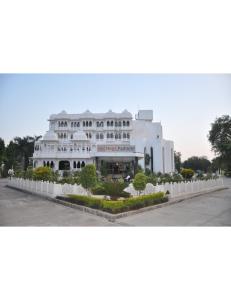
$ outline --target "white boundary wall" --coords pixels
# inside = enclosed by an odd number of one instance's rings
[[[185,182],[173,183],[167,183],[155,186],[151,185],[153,184],[148,183],[145,190],[140,194],[147,195],[152,193],[161,192],[165,192],[165,194],[168,190],[170,194],[169,196],[170,198],[174,198],[186,195],[191,195],[199,193],[207,192],[224,187],[223,178],[218,178],[220,179],[213,179],[209,180]],[[134,188],[132,184],[130,184],[128,188],[124,190],[129,193],[134,196],[138,195],[138,193]]]
[[[87,191],[80,185],[60,184],[49,182],[37,181],[27,180],[29,179],[16,178],[12,177],[8,182],[8,186],[13,187],[30,192],[48,197],[54,198],[59,195],[72,194],[87,195]]]
[[[224,187],[223,178],[217,179],[198,181],[184,182],[176,183],[168,183],[160,185],[154,186],[152,184],[148,183],[145,190],[140,194],[145,194],[145,195],[157,192],[170,192],[170,198],[175,198],[180,196],[197,194],[198,193],[208,192],[216,189]],[[23,190],[31,192],[36,194],[54,198],[59,195],[72,194],[87,195],[87,191],[80,185],[60,184],[49,182],[37,181],[27,180],[29,179],[15,178],[14,177],[8,182],[8,186],[14,187]],[[138,193],[134,190],[132,183],[124,190],[130,193],[135,197]]]

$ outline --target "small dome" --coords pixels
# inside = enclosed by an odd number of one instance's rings
[[[63,112],[62,110],[60,114],[67,114],[67,113],[64,109]]]
[[[73,136],[73,140],[78,141],[83,141],[87,140],[87,138],[86,134],[82,131],[79,131],[75,132]]]
[[[45,135],[43,136],[43,140],[50,141],[58,141],[58,139],[57,134],[53,131],[49,130],[51,131],[47,131]]]

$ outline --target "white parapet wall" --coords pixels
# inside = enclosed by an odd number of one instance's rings
[[[218,178],[220,179],[215,179],[199,181],[184,182],[174,183],[167,183],[155,186],[149,183],[146,185],[146,189],[140,195],[146,195],[158,192],[169,192],[169,197],[174,199],[174,198],[202,193],[204,193],[222,188],[224,187],[223,178]],[[36,181],[25,179],[12,177],[8,182],[8,186],[16,188],[22,190],[30,192],[47,197],[55,198],[57,196],[71,194],[84,195],[88,195],[88,191],[80,185],[74,184],[75,185],[67,184],[59,184],[50,182],[40,181]],[[134,188],[132,184],[124,190],[133,196],[137,196],[138,192]]]
[[[59,184],[50,182],[40,181],[36,181],[25,179],[12,177],[8,182],[8,186],[16,188],[22,190],[30,192],[47,197],[55,198],[57,196],[69,194],[87,195],[87,191],[80,185],[74,184],[75,185],[67,184]]]
[[[143,195],[147,195],[153,193],[159,192],[163,192],[165,193],[169,192],[169,195],[170,199],[173,198],[190,195],[209,192],[224,187],[223,178],[206,180],[194,181],[187,182],[171,183],[167,183],[155,186],[149,183],[146,185],[146,189],[140,194]],[[134,196],[138,196],[138,193],[134,188],[132,184],[130,184],[128,188],[124,190]]]

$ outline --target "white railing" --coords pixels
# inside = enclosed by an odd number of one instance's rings
[[[169,192],[169,196],[170,198],[174,198],[186,195],[191,195],[203,192],[207,192],[220,188],[224,187],[223,178],[218,178],[220,179],[216,179],[197,181],[186,182],[172,183],[167,183],[155,186],[149,183],[146,185],[146,189],[140,194],[144,194],[146,195],[157,192],[165,192],[163,193]],[[130,184],[128,188],[125,189],[125,191],[130,193],[131,195],[135,196],[139,193],[135,190],[132,184]]]
[[[41,195],[48,197],[54,198],[59,195],[72,194],[87,195],[87,191],[80,185],[74,184],[75,185],[67,184],[59,184],[50,182],[40,181],[36,181],[25,179],[12,177],[8,182],[8,186],[18,188],[18,189],[27,191],[32,192],[36,194]]]
[[[223,178],[213,179],[209,180],[185,182],[173,183],[167,183],[155,186],[149,183],[146,185],[146,189],[140,194],[150,194],[158,192],[169,192],[170,198],[175,198],[181,196],[187,195],[191,195],[203,192],[208,192],[220,188],[224,187]],[[75,185],[67,184],[59,184],[50,182],[40,181],[34,181],[26,179],[12,177],[8,182],[8,186],[14,187],[23,190],[35,193],[36,194],[54,198],[59,195],[71,194],[86,195],[88,194],[86,190],[81,185],[73,184]],[[132,184],[124,190],[134,196],[138,195],[138,192],[134,188]]]

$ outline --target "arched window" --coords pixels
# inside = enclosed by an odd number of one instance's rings
[[[110,133],[107,133],[107,139],[111,138],[110,137]]]
[[[111,121],[111,127],[113,127],[114,123],[115,122]]]
[[[87,132],[86,134],[87,138],[89,138],[89,134]]]
[[[110,122],[108,120],[107,122],[107,127],[111,126],[110,125]]]
[[[104,137],[103,133],[100,133],[100,139],[104,139]]]
[[[101,121],[100,123],[100,127],[104,127],[104,122]]]
[[[126,126],[126,122],[124,120],[123,122],[123,126],[125,127]]]
[[[83,121],[83,127],[85,127],[85,121]]]
[[[85,163],[86,162],[82,161],[81,166],[81,168],[85,167]]]
[[[50,165],[49,161],[47,161],[47,167],[51,166]]]
[[[111,133],[110,137],[112,140],[114,136],[113,133]]]
[[[73,139],[73,134],[71,134],[71,139]]]
[[[88,123],[89,124],[87,120],[86,122],[86,127],[88,127]]]
[[[118,138],[118,134],[116,132],[115,137],[116,141]]]
[[[96,139],[99,139],[99,133],[96,134]]]
[[[115,122],[115,127],[119,126],[118,125],[118,122],[116,120]]]
[[[92,138],[92,134],[90,132],[89,134],[89,138],[91,139]]]
[[[130,126],[130,122],[128,120],[127,122],[127,126],[129,127]]]
[[[67,127],[67,121],[65,121],[65,127]]]
[[[73,164],[73,168],[76,168],[76,161],[74,161]]]
[[[92,121],[89,121],[89,127],[92,127]]]
[[[121,139],[121,133],[118,134],[118,139]]]
[[[123,139],[126,139],[126,133],[123,133]]]
[[[80,122],[77,122],[77,127],[80,127]]]
[[[119,127],[121,127],[121,121],[119,121],[118,124]]]
[[[45,167],[46,166],[46,162],[44,160],[43,162],[43,166]]]
[[[80,161],[78,161],[77,166],[78,169],[80,169]]]
[[[54,163],[55,162],[51,161],[51,166],[50,164],[51,168],[54,168]]]
[[[127,133],[127,139],[130,139],[130,135],[131,134]]]

